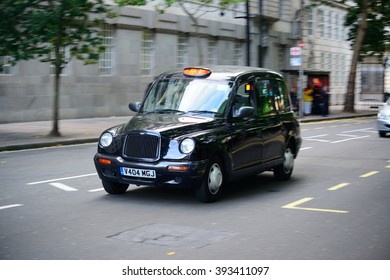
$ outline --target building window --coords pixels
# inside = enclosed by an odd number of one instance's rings
[[[318,10],[317,13],[317,33],[319,37],[324,37],[324,14],[323,10]]]
[[[326,32],[325,37],[327,38],[331,38],[332,25],[331,22],[331,12],[329,11],[325,11],[325,34]]]
[[[150,30],[144,30],[142,34],[141,49],[141,54],[140,65],[141,75],[152,75],[153,64],[154,46],[154,35],[152,31]]]
[[[215,39],[211,38],[208,40],[207,57],[207,63],[210,64],[216,64],[217,62],[217,42]]]
[[[341,76],[340,59],[338,54],[334,54],[334,75],[335,86],[338,86],[340,81]],[[340,56],[341,58],[341,55]]]
[[[318,67],[322,70],[325,70],[325,53],[321,52],[320,57],[320,67]]]
[[[177,38],[177,50],[176,61],[176,65],[178,68],[182,68],[188,65],[188,36],[180,32]]]
[[[362,86],[361,90],[363,94],[383,94],[383,66],[380,64],[362,64],[361,67],[361,86]]]
[[[341,26],[339,25],[341,25],[340,16],[339,14],[335,14],[335,20],[334,24],[335,34],[335,38],[336,40],[340,40],[340,30]]]
[[[285,68],[285,57],[286,49],[282,46],[284,45],[279,45],[278,48],[278,69],[281,70]]]
[[[315,35],[314,34],[314,24],[313,9],[309,9],[311,10],[308,10],[307,17],[307,31],[309,36]]]
[[[99,60],[99,73],[102,75],[112,75],[113,73],[114,61],[114,31],[112,26],[107,24],[108,25],[104,25],[103,30],[103,44],[105,48],[105,52],[101,54]]]
[[[285,19],[287,15],[287,11],[288,7],[287,8],[286,3],[288,1],[284,0],[280,0],[279,7],[279,18],[281,19]]]
[[[243,60],[242,43],[240,42],[235,42],[234,45],[233,63],[233,65],[241,65]]]
[[[4,57],[0,57],[0,64],[2,67],[0,69],[0,75],[16,74],[15,73],[15,68],[16,67],[12,66],[11,60],[9,56],[2,56]]]

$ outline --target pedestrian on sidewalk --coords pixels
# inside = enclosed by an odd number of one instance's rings
[[[312,96],[313,91],[310,86],[306,87],[303,94],[304,108],[303,109],[304,115],[310,115],[312,110],[313,94]]]

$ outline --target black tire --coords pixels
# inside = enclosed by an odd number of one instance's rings
[[[127,184],[116,183],[116,182],[102,180],[102,183],[104,188],[107,193],[112,194],[122,194],[126,192],[128,188],[129,185]]]
[[[294,165],[294,158],[295,156],[290,146],[289,146],[285,149],[283,157],[283,163],[273,168],[274,176],[277,180],[289,180],[292,174]]]
[[[386,137],[386,131],[379,131],[379,136],[382,137]]]
[[[224,174],[223,166],[219,158],[214,158],[210,160],[210,161],[206,170],[204,177],[200,186],[195,189],[197,199],[202,202],[209,203],[217,201],[221,195],[225,179]]]

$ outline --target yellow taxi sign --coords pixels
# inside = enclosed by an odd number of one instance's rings
[[[204,68],[188,67],[183,70],[183,74],[190,77],[206,77],[210,75],[211,73],[210,69]]]

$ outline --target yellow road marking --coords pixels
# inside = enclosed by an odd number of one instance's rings
[[[384,168],[390,168],[390,165],[389,165]]]
[[[360,176],[361,178],[365,178],[376,174],[380,172],[378,171],[373,171],[366,173]]]
[[[339,210],[327,209],[313,208],[301,207],[297,207],[297,206],[314,199],[315,198],[307,197],[309,198],[304,198],[289,204],[282,206],[282,208],[293,209],[301,210],[314,211],[324,212],[339,213],[347,213],[350,211]]]
[[[333,191],[336,190],[337,190],[346,186],[350,184],[348,183],[341,183],[337,185],[329,188],[327,189]]]

